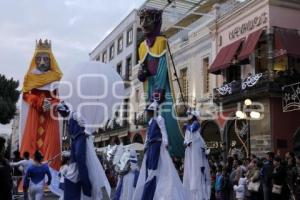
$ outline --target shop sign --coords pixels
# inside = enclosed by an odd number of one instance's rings
[[[289,85],[287,85],[282,88],[282,102],[283,112],[289,112],[293,111],[300,110],[300,82]]]
[[[268,18],[267,17],[267,13],[265,12],[260,15],[255,17],[247,22],[240,25],[236,27],[229,32],[229,40],[232,40],[239,37],[240,36],[250,31],[267,23]]]

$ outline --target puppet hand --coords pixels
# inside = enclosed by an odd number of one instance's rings
[[[51,107],[51,98],[45,98],[43,104],[43,106],[42,107],[44,112],[49,111]]]

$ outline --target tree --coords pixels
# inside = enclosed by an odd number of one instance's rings
[[[16,112],[16,104],[19,98],[20,93],[17,89],[19,85],[19,82],[12,79],[8,79],[3,75],[0,74],[0,123],[2,124],[6,124],[10,122],[10,121],[14,116]]]

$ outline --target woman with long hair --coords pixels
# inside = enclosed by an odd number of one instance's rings
[[[34,154],[34,160],[33,164],[29,167],[25,175],[24,182],[24,187],[27,191],[29,187],[29,195],[31,200],[42,200],[44,195],[45,176],[47,175],[47,185],[50,185],[52,177],[49,168],[47,164],[42,164],[43,158],[42,154],[38,151],[37,150]]]

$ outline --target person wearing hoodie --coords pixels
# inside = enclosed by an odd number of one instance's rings
[[[233,189],[234,189],[236,195],[236,199],[239,200],[243,200],[245,199],[246,185],[246,180],[247,180],[244,173],[243,172],[240,178],[239,177],[238,185],[234,185]]]

